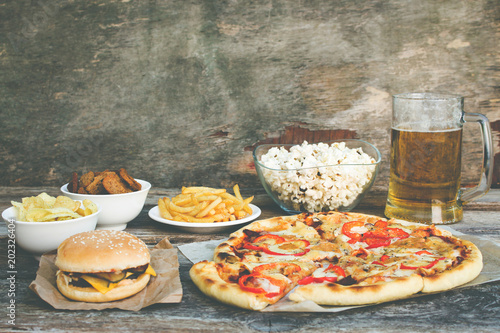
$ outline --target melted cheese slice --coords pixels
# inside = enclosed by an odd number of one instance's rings
[[[114,283],[100,278],[93,275],[84,274],[80,277],[89,283],[90,285],[103,294],[104,294],[117,287],[120,283],[133,274],[132,272],[127,272],[125,278],[119,281]],[[150,264],[144,273],[149,274],[156,277],[156,273]]]
[[[150,265],[148,265],[147,270],[146,268],[145,274],[150,274],[151,276],[155,276],[157,275],[152,266]]]
[[[90,284],[97,290],[103,294],[104,294],[115,288],[118,284],[118,282],[116,283],[112,283],[108,281],[94,276],[88,275],[82,275],[81,278],[88,282]]]

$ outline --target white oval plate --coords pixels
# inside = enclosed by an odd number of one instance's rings
[[[261,213],[261,209],[253,204],[248,204],[252,210],[252,214],[242,219],[234,221],[211,223],[198,223],[184,222],[174,221],[162,218],[160,215],[158,205],[150,209],[148,215],[154,220],[158,222],[174,226],[179,229],[183,230],[187,232],[198,233],[211,233],[222,232],[229,229],[233,229],[234,226],[246,223],[256,219]]]

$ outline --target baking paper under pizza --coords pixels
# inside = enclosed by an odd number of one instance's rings
[[[231,234],[228,240],[221,243],[216,247],[212,261],[203,261],[196,264],[190,270],[191,279],[203,293],[224,303],[252,310],[261,310],[288,295],[290,300],[297,302],[309,300],[321,305],[340,305],[344,306],[372,304],[406,298],[414,294],[444,291],[469,282],[479,275],[483,266],[481,252],[473,243],[457,238],[449,232],[432,225],[428,226],[362,214],[342,212],[321,212],[278,217],[256,221]]]

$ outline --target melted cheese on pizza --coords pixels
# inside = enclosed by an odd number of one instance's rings
[[[275,231],[271,233],[285,238],[302,239],[308,240],[310,242],[316,242],[320,240],[320,237],[317,231],[312,227],[308,226],[301,221],[297,221],[296,223],[289,228],[284,230]]]
[[[265,278],[261,278],[257,277],[253,279],[253,283],[256,288],[260,288],[264,289],[266,293],[276,293],[280,292],[280,287],[273,284],[267,279]]]

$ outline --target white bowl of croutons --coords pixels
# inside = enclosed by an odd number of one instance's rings
[[[69,183],[62,186],[61,191],[67,196],[75,200],[81,200],[88,199],[100,205],[101,209],[101,213],[99,216],[96,229],[101,229],[124,230],[127,226],[127,224],[137,217],[143,208],[149,191],[151,187],[151,184],[145,180],[135,179],[136,183],[140,184],[140,189],[125,193],[113,194],[106,193],[100,194],[90,194],[74,193],[68,190]]]

